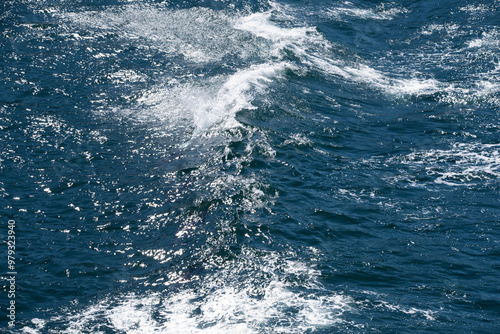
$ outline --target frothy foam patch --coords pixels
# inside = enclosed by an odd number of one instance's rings
[[[62,17],[68,19],[79,27],[95,32],[97,37],[110,33],[112,34],[119,33],[123,38],[136,45],[152,47],[168,55],[180,55],[193,62],[210,62],[219,60],[228,55],[236,55],[243,56],[254,48],[249,45],[242,45],[234,42],[233,17],[221,11],[215,11],[205,8],[197,8],[178,10],[173,10],[159,7],[140,5],[131,5],[119,10],[114,9],[96,12],[61,13]]]
[[[414,78],[408,79],[392,78],[386,75],[382,72],[374,69],[366,65],[362,65],[358,68],[348,67],[344,68],[343,76],[354,81],[362,81],[387,92],[392,94],[415,95],[422,95],[434,93],[440,89],[441,83],[433,79],[420,79]]]
[[[343,61],[331,59],[323,57],[319,54],[311,54],[305,57],[305,62],[309,62],[312,67],[318,68],[328,75],[336,76],[352,82],[364,84],[391,96],[399,97],[416,96],[416,97],[434,95],[437,100],[441,102],[453,104],[462,105],[474,102],[499,104],[500,100],[497,95],[500,91],[500,84],[496,80],[498,67],[488,73],[480,74],[470,85],[470,80],[463,83],[452,83],[442,82],[433,78],[423,78],[419,77],[407,78],[403,78],[398,74],[389,74],[371,67],[365,64],[347,64]]]
[[[277,59],[281,60],[288,55],[285,50],[292,50],[294,54],[302,58],[304,56],[314,48],[321,46],[323,49],[328,48],[327,44],[329,44],[313,27],[279,27],[272,19],[278,19],[285,20],[290,17],[285,13],[281,11],[280,7],[276,5],[274,15],[270,12],[258,13],[243,17],[236,22],[235,27],[237,29],[251,33],[253,35],[265,40],[270,43],[267,52],[267,57],[275,61]],[[297,64],[298,66],[303,64]]]
[[[500,32],[496,30],[491,30],[493,31],[483,32],[481,38],[478,38],[468,42],[468,47],[471,48],[480,48],[493,49],[497,50],[500,46]]]
[[[235,26],[238,29],[248,31],[257,36],[274,41],[295,40],[304,38],[307,32],[315,31],[313,29],[305,27],[286,28],[282,28],[272,24],[270,20],[272,16],[270,12],[266,12],[262,13],[255,13],[240,19]]]
[[[456,24],[450,24],[430,24],[423,27],[420,32],[423,35],[431,35],[437,32],[444,32],[449,35],[456,35],[459,30],[460,26]]]
[[[428,310],[421,309],[413,307],[404,307],[400,305],[394,304],[389,303],[385,301],[377,301],[377,303],[380,303],[375,307],[384,308],[385,308],[390,311],[397,312],[401,312],[407,315],[418,315],[422,316],[427,320],[435,321],[436,319],[436,311]]]
[[[428,35],[433,35],[438,42],[432,45],[424,44],[420,47],[408,53],[406,57],[415,59],[415,66],[420,67],[414,69],[408,68],[408,71],[417,71],[421,68],[432,68],[448,74],[455,79],[451,82],[440,82],[438,101],[453,104],[469,104],[469,103],[498,105],[500,101],[498,97],[499,87],[499,63],[497,57],[492,56],[497,52],[500,45],[500,35],[496,27],[489,27],[479,30],[474,26],[460,25],[452,23],[446,24],[429,24],[422,27],[420,31],[424,41],[428,39]],[[471,64],[466,69],[460,66],[464,63]],[[457,44],[457,40],[462,41]]]
[[[487,13],[492,11],[496,9],[490,5],[481,4],[475,5],[470,4],[470,5],[465,6],[460,8],[461,11],[468,12],[472,14],[479,15]]]
[[[472,144],[461,143],[454,144],[452,148],[448,150],[439,150],[417,151],[405,156],[393,158],[389,161],[410,165],[415,169],[423,169],[427,175],[432,177],[433,182],[453,186],[467,186],[478,183],[482,183],[494,180],[500,179],[500,145],[496,144]],[[405,178],[418,184],[409,174]]]
[[[366,20],[366,19],[377,20],[390,20],[399,14],[407,12],[407,10],[403,8],[385,8],[385,6],[381,5],[376,8],[372,8],[368,9],[355,7],[351,2],[345,1],[343,6],[338,7],[330,9],[327,12],[330,17],[337,19],[341,19],[344,17],[353,17]]]
[[[302,333],[321,328],[329,328],[343,322],[341,317],[344,312],[351,309],[354,303],[350,297],[327,290],[318,281],[318,272],[302,262],[285,259],[277,253],[268,253],[264,256],[247,249],[240,258],[199,282],[198,287],[183,289],[176,292],[152,293],[141,295],[132,293],[114,298],[109,297],[79,312],[65,316],[54,316],[46,323],[57,322],[62,329],[53,333],[77,333],[86,332],[101,333],[104,328],[131,333],[260,333],[272,331],[282,333]],[[37,322],[35,328],[27,326],[22,330],[26,333],[40,333],[48,324]]]

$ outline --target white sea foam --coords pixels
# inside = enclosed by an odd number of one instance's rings
[[[307,27],[283,28],[277,26],[270,21],[272,15],[269,11],[262,13],[255,13],[241,18],[235,23],[235,28],[248,31],[257,36],[274,41],[289,40],[294,40],[303,38],[308,31],[312,31],[312,29]]]
[[[443,90],[444,84],[432,78],[427,79],[413,78],[399,78],[396,76],[390,76],[365,64],[349,65],[338,60],[334,60],[323,57],[320,55],[312,55],[307,58],[313,65],[327,73],[332,75],[341,77],[352,82],[356,82],[365,84],[391,95],[403,96],[412,95],[416,96],[430,94]]]
[[[413,307],[406,307],[399,305],[389,303],[385,301],[380,301],[380,300],[376,302],[381,303],[377,307],[385,308],[391,311],[401,312],[407,315],[421,315],[427,320],[435,321],[436,319],[436,311],[428,310],[421,309]]]
[[[416,50],[407,56],[415,59],[415,63],[424,68],[434,68],[444,71],[455,71],[449,64],[467,63],[469,64],[480,63],[484,71],[472,73],[466,70],[462,70],[458,73],[451,72],[454,78],[453,82],[443,82],[438,85],[439,101],[452,104],[486,103],[496,105],[500,103],[498,96],[500,89],[500,84],[498,75],[500,67],[497,57],[492,56],[497,52],[500,45],[500,35],[497,28],[491,27],[477,32],[480,37],[471,36],[472,27],[449,23],[445,24],[432,24],[422,26],[420,34],[425,36],[434,34],[439,36],[439,40],[431,50],[428,46]],[[462,43],[456,43],[459,38]]]
[[[438,150],[416,151],[410,154],[400,157],[395,157],[389,160],[421,168],[426,172],[426,174],[432,177],[433,182],[453,186],[467,186],[480,182],[488,182],[500,178],[500,145],[496,144],[487,144],[457,143],[447,150]],[[411,181],[411,175],[401,176]]]
[[[480,38],[475,39],[468,42],[468,47],[471,48],[479,48],[494,49],[498,49],[500,46],[500,32],[496,30],[490,30],[492,31],[483,32]]]
[[[364,298],[353,299],[344,293],[334,292],[323,287],[318,278],[319,272],[306,263],[295,260],[286,260],[283,255],[275,252],[269,252],[264,255],[248,249],[244,249],[241,258],[229,263],[212,275],[205,277],[203,281],[196,282],[196,286],[172,292],[130,293],[117,296],[108,296],[91,306],[75,312],[68,311],[63,315],[54,316],[44,321],[35,320],[21,330],[25,333],[33,334],[50,333],[80,333],[85,332],[104,333],[103,328],[134,334],[159,333],[197,333],[201,334],[214,333],[303,333],[318,330],[338,331],[342,328],[365,328],[364,323],[357,324],[349,319],[349,314],[372,309],[418,317],[430,321],[436,321],[437,311],[413,306],[405,306],[386,301],[390,297],[369,291],[363,291]],[[45,328],[57,321],[59,330],[52,330]]]
[[[280,28],[269,21],[270,13],[258,13],[245,16],[202,8],[179,10],[162,9],[156,7],[132,5],[123,10],[108,10],[96,13],[63,13],[64,19],[69,20],[80,28],[91,29],[102,35],[109,33],[119,33],[129,43],[134,44],[148,52],[147,48],[153,48],[169,57],[183,56],[189,62],[212,63],[219,67],[223,58],[229,55],[241,60],[257,56],[261,61],[245,67],[233,67],[229,74],[218,74],[214,76],[207,76],[203,74],[192,74],[189,70],[170,79],[166,78],[165,83],[143,92],[136,108],[129,110],[117,110],[115,111],[141,122],[161,121],[169,128],[182,126],[195,137],[208,131],[217,125],[220,130],[240,126],[235,117],[237,112],[243,109],[254,109],[252,102],[256,96],[264,96],[267,87],[280,77],[287,68],[294,69],[296,65],[280,60],[282,49],[292,40],[304,38],[308,28]],[[145,76],[138,71],[122,70],[108,75],[114,84],[125,84],[145,81]]]
[[[291,134],[290,139],[285,140],[282,145],[288,145],[307,146],[312,146],[313,142],[303,134],[296,133],[292,135]]]
[[[61,331],[48,331],[52,333],[77,333],[86,332],[101,333],[100,328],[107,327],[128,333],[267,333],[271,328],[274,333],[302,333],[319,328],[326,328],[343,323],[342,314],[352,308],[353,300],[343,294],[326,290],[318,281],[318,272],[303,262],[285,259],[277,252],[270,252],[263,256],[249,249],[245,249],[240,259],[227,264],[213,275],[207,277],[194,288],[187,288],[176,292],[150,293],[142,295],[131,293],[115,297],[110,296],[93,305],[75,313],[53,317],[46,322],[56,321],[64,324]],[[37,322],[35,327],[27,326],[22,330],[26,333],[42,333],[45,329],[46,323]]]
[[[433,24],[426,25],[421,29],[420,33],[423,35],[431,35],[437,32],[445,32],[450,35],[454,35],[459,31],[460,27],[459,25],[450,23],[448,24],[439,24],[431,23]]]
[[[236,22],[235,27],[271,41],[273,46],[270,51],[273,56],[282,57],[284,48],[288,48],[294,51],[295,55],[301,58],[302,64],[322,71],[328,75],[340,76],[347,80],[367,84],[390,94],[403,95],[418,95],[431,94],[441,89],[443,85],[434,79],[404,78],[392,77],[363,63],[351,64],[340,58],[335,58],[331,56],[335,49],[333,44],[328,41],[312,27],[300,27],[284,28],[276,26],[271,20],[272,16],[269,11],[268,13],[258,13],[242,18]]]
[[[390,75],[361,62],[353,63],[339,57],[332,57],[335,53],[335,46],[325,38],[312,27],[301,27],[283,28],[277,26],[271,21],[272,17],[271,13],[257,13],[238,20],[235,27],[249,32],[255,35],[273,42],[272,55],[279,56],[283,54],[282,50],[286,48],[293,50],[296,56],[300,57],[303,65],[321,71],[327,75],[339,76],[346,80],[359,83],[365,84],[389,94],[401,96],[410,95],[421,95],[432,94],[447,88],[447,86],[432,78],[403,78],[397,75]],[[405,10],[399,9],[391,9],[382,13],[394,15]],[[348,12],[356,13],[359,11],[352,8]],[[390,18],[388,16],[378,18]]]
[[[460,8],[461,11],[468,12],[472,14],[479,15],[487,13],[495,9],[494,8],[492,5],[481,4],[475,5],[470,4],[466,6]]]
[[[138,82],[142,82],[146,81],[144,75],[133,70],[119,70],[119,71],[109,74],[108,77],[113,83],[117,84],[132,83]]]
[[[272,10],[248,15],[216,11],[204,8],[173,10],[150,6],[131,5],[124,10],[109,10],[98,13],[64,13],[65,17],[78,25],[106,33],[119,32],[131,43],[143,48],[154,48],[168,56],[181,56],[191,62],[219,64],[227,56],[252,64],[233,68],[231,73],[211,77],[186,71],[143,93],[138,110],[118,111],[142,121],[160,120],[172,126],[181,126],[194,136],[203,134],[216,125],[223,129],[241,126],[236,120],[236,114],[243,109],[252,109],[255,97],[266,97],[266,88],[282,76],[286,68],[302,73],[309,71],[320,71],[326,76],[340,77],[344,80],[367,86],[395,97],[435,95],[441,101],[455,104],[466,103],[480,99],[495,101],[494,95],[500,91],[500,85],[486,73],[477,83],[476,87],[463,87],[458,83],[444,83],[413,70],[413,75],[408,77],[406,73],[388,73],[360,59],[353,61],[336,56],[336,47],[313,27],[284,24],[289,18],[286,7],[275,5]],[[349,2],[334,10],[339,15],[354,15],[376,19],[389,19],[405,10],[400,8],[359,9]],[[144,74],[129,70],[112,73],[108,77],[117,84],[140,82],[144,80]],[[431,25],[423,27],[422,34],[430,34],[444,30],[449,34],[455,34],[460,27],[455,25]],[[492,33],[487,33],[482,38],[470,42],[468,47],[496,46],[498,37]],[[300,61],[283,61],[290,49]]]
[[[230,75],[223,75],[210,78],[192,78],[183,83],[175,81],[162,87],[158,87],[147,92],[138,100],[139,106],[138,111],[124,111],[132,113],[133,120],[143,122],[160,121],[163,126],[169,128],[185,128],[185,133],[190,135],[183,140],[192,140],[199,136],[210,132],[215,133],[221,130],[242,126],[236,119],[237,113],[244,109],[250,110],[255,109],[253,102],[256,97],[265,98],[268,87],[281,77],[286,69],[293,69],[296,65],[283,61],[281,62],[259,64],[241,69]]]
[[[329,16],[336,19],[341,19],[344,17],[353,17],[366,20],[368,19],[375,20],[390,20],[399,14],[407,12],[407,10],[403,8],[394,7],[390,8],[385,8],[385,6],[381,5],[375,8],[361,8],[355,7],[352,3],[348,1],[344,1],[343,5],[334,8],[328,9],[327,14]]]
[[[500,101],[496,95],[500,92],[500,82],[496,79],[500,66],[484,74],[480,74],[478,78],[472,81],[473,85],[470,84],[470,80],[463,84],[459,82],[455,83],[442,82],[432,77],[426,77],[416,71],[412,71],[418,75],[408,78],[396,73],[387,73],[362,63],[350,64],[341,60],[325,57],[320,53],[310,53],[304,57],[304,62],[315,68],[322,70],[325,74],[343,78],[345,80],[355,83],[363,84],[380,91],[390,96],[400,97],[417,96],[423,96],[437,94],[436,98],[442,102],[453,104],[465,104],[476,101],[486,101],[496,104],[500,103]],[[489,38],[485,40],[472,41],[469,47],[480,46],[492,46],[499,41]]]
[[[109,10],[94,12],[62,13],[63,19],[68,19],[79,27],[95,31],[97,36],[109,33],[119,33],[122,38],[146,50],[150,47],[170,55],[181,55],[191,61],[203,63],[218,60],[229,54],[240,55],[246,53],[245,46],[232,42],[234,37],[233,17],[223,12],[217,12],[203,7],[190,9],[176,10],[162,9],[161,7],[138,5],[130,5],[121,10]]]

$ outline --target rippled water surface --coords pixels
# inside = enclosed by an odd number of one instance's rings
[[[340,1],[256,0],[248,1],[4,0],[0,6],[0,202],[2,250],[0,331],[8,333],[497,333],[500,329],[500,40],[499,1]],[[16,326],[9,326],[6,309],[10,302],[7,261],[9,221],[16,221]]]

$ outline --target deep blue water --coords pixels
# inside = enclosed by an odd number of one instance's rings
[[[0,165],[1,262],[0,332],[10,333],[499,333],[500,325],[500,1],[333,1],[255,0],[249,1],[3,0],[0,5]],[[6,309],[10,302],[7,264],[9,221],[15,221],[15,327],[9,326]]]

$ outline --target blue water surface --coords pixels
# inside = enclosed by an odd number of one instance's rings
[[[108,0],[58,1],[4,0],[0,5],[0,211],[1,254],[0,329],[2,333],[492,333],[500,332],[500,23],[500,1],[324,1],[308,0],[196,1]],[[9,297],[8,239],[9,222],[15,222],[15,298]],[[7,306],[15,300],[15,322],[9,322]]]

